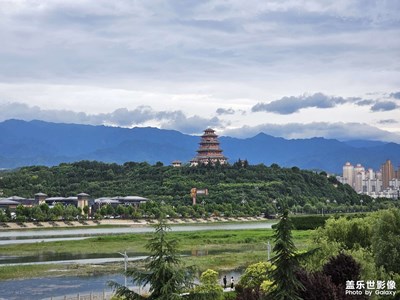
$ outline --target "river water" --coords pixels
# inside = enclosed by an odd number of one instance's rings
[[[44,299],[48,300],[52,299],[64,299],[64,296],[73,296],[77,297],[77,294],[90,296],[90,293],[95,293],[99,294],[113,292],[107,285],[107,281],[114,281],[123,285],[125,279],[123,275],[119,274],[109,274],[100,276],[82,277],[75,276],[61,277],[38,278],[18,280],[2,281],[0,283],[0,300],[40,300]],[[230,279],[232,275],[237,283],[241,275],[241,271],[233,271],[231,272],[221,272],[219,275],[222,282],[222,278],[225,274]],[[138,287],[128,280],[128,286],[131,288],[138,289]]]
[[[62,297],[65,295],[73,295],[76,297],[77,293],[89,295],[92,292],[100,293],[107,292],[111,292],[106,283],[111,280],[124,284],[124,276],[119,274],[106,275],[85,277],[72,276],[64,277],[51,277],[4,281],[0,281],[0,300],[28,300],[49,299],[52,297]],[[59,230],[61,229],[32,231],[26,230],[22,231],[20,230],[0,232],[0,245],[25,243],[48,242],[58,240],[82,239],[97,236],[113,234],[142,233],[151,232],[155,231],[151,226],[145,227],[134,227],[71,229]],[[43,253],[39,256],[16,257],[0,255],[0,265],[18,265],[52,263],[58,264],[69,263],[89,264],[94,263],[100,264],[121,261],[123,264],[123,258],[113,254],[74,255],[62,254]],[[172,231],[192,231],[215,230],[260,229],[266,229],[271,228],[272,224],[268,223],[260,222],[256,223],[224,224],[175,225],[171,227]],[[131,261],[145,258],[142,253],[128,253],[129,259]],[[221,279],[223,275],[232,276],[236,278],[240,278],[240,273],[236,272],[220,273]]]
[[[52,297],[61,297],[65,295],[73,295],[76,297],[78,293],[83,295],[86,294],[88,295],[92,292],[99,293],[112,291],[107,285],[108,280],[115,281],[121,284],[124,284],[124,276],[120,274],[113,274],[107,275],[85,277],[59,277],[39,278],[4,281],[0,282],[0,300],[30,300],[49,299]]]
[[[60,229],[44,230],[22,230],[0,231],[0,245],[16,244],[23,243],[31,243],[57,241],[82,239],[96,236],[117,234],[140,233],[145,233],[152,232],[155,230],[150,226],[145,226],[141,227],[127,227],[105,228]],[[186,225],[172,225],[170,230],[178,232],[216,230],[227,230],[250,229],[269,229],[274,223],[258,222],[256,223],[210,224]]]

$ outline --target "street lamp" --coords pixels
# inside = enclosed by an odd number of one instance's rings
[[[274,205],[276,215],[278,213],[277,206],[276,207],[277,201],[275,198],[274,200],[272,200],[273,205]]]
[[[128,255],[127,255],[126,251],[123,253],[118,252],[118,254],[122,255],[124,258],[124,262],[125,278],[125,282],[124,286],[127,287],[127,278],[126,274],[127,270],[128,259]]]
[[[270,242],[268,239],[267,246],[267,252],[268,262],[270,259],[271,247]]]

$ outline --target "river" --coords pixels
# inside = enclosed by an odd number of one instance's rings
[[[126,227],[104,228],[95,228],[63,229],[41,230],[20,230],[0,231],[0,245],[27,243],[47,242],[58,241],[83,239],[95,236],[119,234],[138,233],[145,233],[152,232],[155,230],[150,226],[145,226],[141,227]],[[223,230],[255,229],[270,229],[273,223],[261,222],[255,223],[242,223],[220,224],[209,224],[187,225],[172,225],[171,230],[176,232],[191,231]]]
[[[0,300],[30,300],[49,299],[57,297],[62,300],[64,295],[73,295],[76,297],[78,293],[82,295],[88,295],[92,292],[96,293],[111,292],[106,283],[111,280],[116,281],[123,285],[124,279],[123,275],[118,274],[84,277],[75,276],[38,278],[15,280],[0,281]],[[97,236],[113,234],[142,233],[151,232],[155,230],[150,226],[143,227],[92,228],[84,229],[22,230],[6,231],[0,232],[0,244],[6,245],[8,244],[25,243],[48,242],[58,240],[82,239]],[[85,257],[48,257],[47,254],[40,259],[36,256],[22,258],[9,256],[0,256],[0,265],[21,265],[51,263],[80,263],[105,263],[109,262],[124,261],[121,257],[110,257],[107,254],[95,256],[89,255]],[[256,223],[218,224],[207,224],[175,225],[171,226],[172,231],[194,231],[217,230],[260,229],[269,229],[274,224],[270,223],[260,222]],[[240,273],[238,272],[220,273],[221,279],[223,275],[232,276],[239,279]],[[137,252],[136,255],[131,254],[129,261],[145,258]]]
[[[110,293],[111,289],[107,285],[107,281],[115,281],[120,284],[124,284],[124,276],[120,274],[109,274],[107,275],[84,277],[75,276],[57,277],[39,278],[16,280],[0,281],[0,300],[40,300],[44,299],[48,300],[53,299],[64,299],[65,296],[89,295],[92,293],[102,294],[103,293]],[[230,279],[232,275],[237,282],[241,275],[241,271],[233,271],[231,272],[221,272],[219,276],[222,282],[222,278],[225,274]],[[131,282],[128,280],[128,287],[137,289],[139,288]]]

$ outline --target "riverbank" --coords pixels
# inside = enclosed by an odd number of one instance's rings
[[[0,223],[0,232],[6,230],[22,230],[33,229],[37,230],[55,228],[55,229],[70,228],[75,228],[79,227],[88,228],[103,226],[114,226],[137,227],[155,224],[158,220],[150,219],[139,219],[135,220],[125,219],[105,219],[101,220],[92,220],[70,221],[33,222],[4,222]],[[184,218],[168,219],[167,223],[171,225],[194,224],[221,223],[238,222],[257,222],[266,221],[267,219],[260,217],[212,217],[208,218]]]

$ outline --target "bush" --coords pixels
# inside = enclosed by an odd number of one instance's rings
[[[299,230],[311,230],[315,229],[319,227],[323,227],[324,226],[327,219],[329,219],[329,216],[322,216],[318,215],[316,216],[307,216],[293,217],[291,218],[294,229]]]
[[[299,290],[299,296],[303,299],[311,300],[330,299],[334,300],[338,299],[338,289],[336,285],[332,282],[329,276],[324,274],[320,272],[310,273],[304,270],[298,270],[296,273],[297,278],[300,280],[304,287],[304,290]]]
[[[345,285],[346,281],[351,280],[355,282],[360,279],[360,275],[361,269],[360,264],[356,262],[352,256],[342,253],[338,255],[330,258],[328,262],[323,266],[323,274],[324,274],[330,277],[332,282],[336,285]]]
[[[236,298],[236,292],[232,291],[230,292],[226,292],[223,294],[224,300],[235,300]]]

